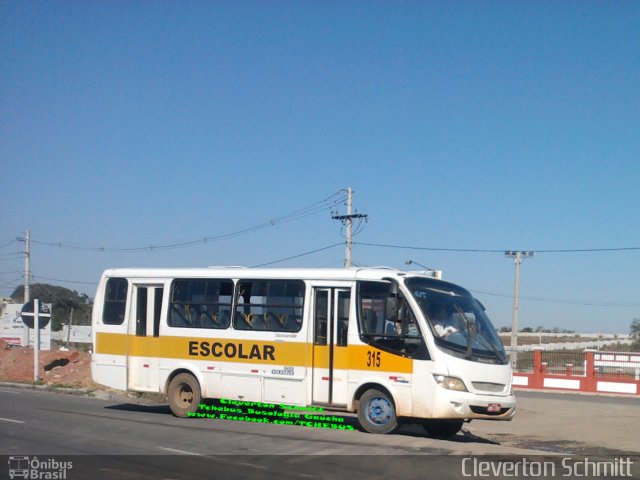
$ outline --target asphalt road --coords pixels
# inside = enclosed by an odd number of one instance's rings
[[[470,422],[468,432],[483,438],[497,442],[503,446],[519,447],[563,454],[599,455],[640,454],[640,397],[596,395],[592,394],[560,393],[533,391],[516,391],[517,405],[518,410],[513,422]]]
[[[550,412],[566,415],[565,407],[602,410],[604,405],[627,423],[640,419],[640,400],[614,397],[549,396],[524,392],[518,395],[524,409],[513,422],[473,422],[452,440],[431,439],[416,425],[406,425],[395,435],[373,435],[357,430],[351,431],[251,423],[205,418],[178,419],[171,415],[166,405],[140,405],[133,399],[123,402],[0,386],[0,454],[16,456],[73,456],[74,468],[66,478],[72,480],[86,477],[71,475],[90,472],[93,478],[143,479],[222,478],[391,478],[461,478],[461,458],[472,455],[524,457],[543,453],[588,454],[607,456],[640,451],[640,440],[633,436],[631,449],[614,449],[587,442],[583,444],[594,449],[592,453],[582,450],[567,451],[563,430],[540,431],[539,416],[550,406]],[[594,439],[601,435],[597,422],[583,426],[582,440],[589,439],[588,431],[594,430]],[[344,415],[344,424],[358,428],[354,416]],[[539,436],[532,439],[529,431],[535,427]],[[0,463],[0,476],[6,471]],[[611,420],[604,417],[604,425]]]

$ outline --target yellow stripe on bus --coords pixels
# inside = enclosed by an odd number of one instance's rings
[[[413,373],[413,359],[383,351],[368,345],[352,345],[348,347],[348,369],[392,372],[403,373]]]
[[[319,346],[301,342],[284,342],[212,338],[167,336],[159,337],[142,337],[131,335],[100,332],[96,334],[96,354],[127,355],[139,357],[153,357],[261,364],[296,366],[313,366],[317,368],[329,368],[329,346]],[[389,353],[368,345],[352,345],[347,347],[334,347],[333,366],[337,369],[348,369],[406,373],[413,373],[413,364],[412,359]]]

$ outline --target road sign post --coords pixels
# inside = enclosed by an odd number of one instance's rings
[[[34,318],[35,334],[34,357],[34,383],[38,383],[40,379],[39,372],[39,361],[40,339],[40,331],[39,310],[40,304],[38,299],[34,299]]]
[[[34,360],[34,383],[40,381],[39,370],[40,331],[41,329],[47,326],[51,318],[51,312],[49,306],[45,304],[41,304],[38,299],[33,299],[24,305],[21,312],[21,316],[24,323],[27,327],[35,329]]]

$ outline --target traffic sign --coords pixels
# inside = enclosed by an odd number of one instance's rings
[[[22,306],[21,317],[24,324],[29,328],[34,329],[34,299]],[[38,324],[38,328],[41,329],[47,326],[51,319],[51,313],[50,304],[46,304],[39,302]]]

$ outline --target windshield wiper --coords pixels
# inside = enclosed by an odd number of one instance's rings
[[[472,330],[471,323],[459,305],[455,304],[454,303],[454,307],[457,312],[462,318],[464,322],[467,340],[466,354],[465,359],[472,359],[473,355],[472,348],[472,340],[475,340],[475,334]],[[472,329],[475,331],[475,324]]]
[[[504,354],[498,349],[496,347],[493,343],[489,337],[487,337],[486,333],[481,330],[480,330],[479,334],[480,333],[482,337],[486,340],[486,342],[496,355],[498,359],[502,362],[506,362],[506,354],[502,355]]]

